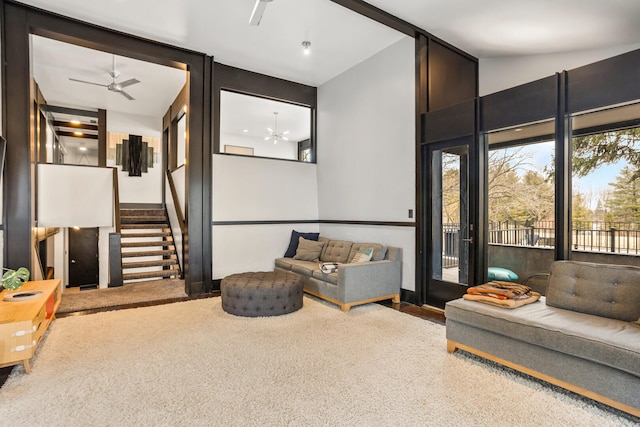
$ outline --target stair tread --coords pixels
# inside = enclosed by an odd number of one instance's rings
[[[122,258],[136,257],[153,256],[168,256],[176,254],[175,250],[159,250],[155,251],[138,251],[126,252],[122,252]]]
[[[127,229],[152,229],[165,228],[169,228],[169,227],[168,223],[152,223],[154,224],[146,223],[133,223],[129,224],[125,223],[121,223],[121,228],[122,230]]]
[[[157,267],[164,266],[177,265],[177,259],[164,259],[162,260],[146,261],[132,262],[122,263],[122,269],[134,268]]]
[[[164,246],[162,247],[173,246],[175,242],[169,241],[143,241],[141,242],[122,242],[121,245],[122,248],[143,247]]]
[[[160,222],[165,223],[167,222],[167,216],[121,216],[120,219],[121,223],[138,223],[142,222],[149,223],[156,223]]]
[[[158,232],[136,233],[121,233],[121,237],[122,239],[127,238],[135,238],[156,237],[164,237],[171,236],[171,232],[169,231],[165,231],[163,232]]]
[[[170,277],[179,275],[179,270],[159,270],[157,271],[148,272],[130,273],[123,273],[123,280],[142,279],[146,278],[161,277]]]

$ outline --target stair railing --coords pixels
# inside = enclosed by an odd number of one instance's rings
[[[165,200],[169,223],[181,273],[184,275],[184,265],[183,265],[185,245],[184,246],[185,237],[187,234],[187,229],[182,206],[171,171],[166,171]]]
[[[114,224],[115,232],[109,234],[109,287],[118,287],[123,285],[123,279],[121,245],[121,224],[119,202],[118,168],[112,168],[113,174],[113,194]]]

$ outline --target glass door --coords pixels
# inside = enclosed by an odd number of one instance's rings
[[[427,304],[443,308],[447,301],[458,298],[464,294],[468,285],[472,282],[472,270],[473,226],[470,222],[469,183],[469,159],[470,145],[458,140],[444,144],[432,144],[426,147],[423,155],[428,156],[423,164],[430,166],[426,185],[430,192],[430,199],[427,203],[427,241],[429,246],[427,252]]]

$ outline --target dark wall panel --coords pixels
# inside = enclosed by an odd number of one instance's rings
[[[430,39],[428,46],[428,106],[431,111],[457,104],[475,98],[478,92],[477,72],[478,68],[478,63]]]
[[[640,99],[640,49],[631,52],[571,70],[567,72],[568,86],[568,112],[573,113],[627,102]]]
[[[463,137],[473,136],[475,132],[476,115],[475,100],[472,100],[446,108],[426,113],[424,116],[425,130],[423,143],[429,143],[455,139]]]
[[[481,130],[486,131],[524,124],[552,118],[556,115],[558,88],[558,76],[550,76],[546,78],[491,94],[480,98],[481,108]]]

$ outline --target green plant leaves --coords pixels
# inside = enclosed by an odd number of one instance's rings
[[[25,267],[21,267],[16,270],[7,269],[7,270],[2,277],[1,281],[3,287],[9,290],[15,290],[21,287],[23,283],[29,280],[30,274],[29,270]]]

